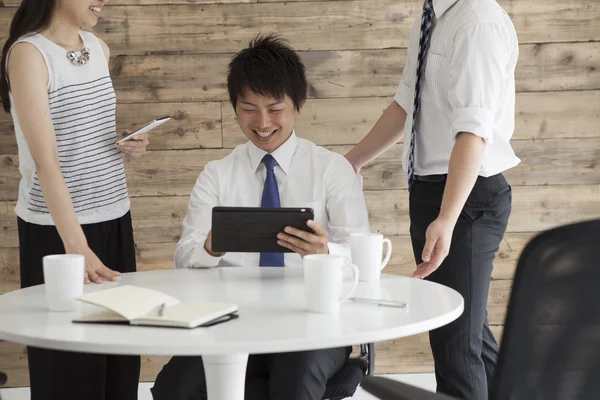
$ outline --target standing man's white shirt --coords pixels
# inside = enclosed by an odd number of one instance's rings
[[[275,173],[280,195],[281,207],[309,207],[314,209],[316,221],[329,231],[329,253],[350,257],[349,237],[352,232],[369,232],[368,216],[360,179],[344,157],[296,136],[293,132],[289,139],[271,154],[276,160]],[[261,161],[267,153],[250,142],[239,146],[224,159],[208,163],[194,186],[188,206],[188,212],[183,222],[182,235],[175,252],[175,268],[189,268],[223,266],[259,266],[260,253],[227,253],[222,257],[213,257],[204,250],[205,239],[211,229],[212,207],[220,206],[260,207],[266,172],[266,168]],[[285,253],[285,266],[301,266],[301,257],[295,253]]]
[[[447,174],[450,156],[458,133],[469,132],[481,137],[487,142],[481,170],[479,175],[486,177],[502,172],[517,165],[520,161],[513,152],[509,142],[513,134],[515,125],[514,107],[515,101],[515,84],[514,73],[518,57],[518,41],[511,19],[495,0],[433,0],[434,13],[433,28],[426,64],[425,78],[421,88],[421,108],[417,134],[415,140],[415,175]],[[420,27],[421,21],[417,19],[411,30],[406,64],[395,100],[408,114],[404,131],[410,136],[412,123]],[[407,171],[409,146],[404,146],[403,165]]]

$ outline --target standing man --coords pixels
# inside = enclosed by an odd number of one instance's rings
[[[408,175],[410,198],[411,238],[417,266],[414,276],[443,284],[456,290],[463,296],[465,309],[461,317],[449,325],[430,332],[430,341],[433,352],[438,392],[470,400],[484,400],[488,398],[488,385],[493,377],[498,353],[498,346],[488,325],[486,307],[494,256],[504,235],[511,209],[511,189],[501,173],[519,163],[509,143],[514,130],[515,98],[515,83],[514,74],[518,56],[518,42],[514,27],[505,11],[493,0],[425,0],[422,16],[415,24],[410,35],[406,65],[395,99],[365,138],[346,155],[356,171],[399,141],[406,130],[403,166]]]

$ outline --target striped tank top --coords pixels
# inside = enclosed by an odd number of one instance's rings
[[[116,135],[115,112],[116,98],[106,59],[99,40],[91,33],[81,30],[80,34],[85,46],[90,49],[90,59],[86,65],[78,66],[72,64],[65,49],[38,33],[26,35],[15,43],[26,42],[35,46],[43,56],[48,70],[49,78],[48,88],[50,112],[55,132],[60,167],[67,186],[80,224],[98,223],[119,218],[129,211],[130,205],[123,165],[122,155],[115,147]],[[19,152],[19,165],[21,176],[17,205],[15,210],[17,215],[26,222],[42,225],[54,225],[44,199],[32,157],[28,149],[14,105],[11,110]]]

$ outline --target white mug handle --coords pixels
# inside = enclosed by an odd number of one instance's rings
[[[387,244],[387,250],[385,258],[381,265],[380,270],[380,271],[383,270],[388,263],[390,259],[392,251],[392,244],[390,240],[390,239],[385,238],[383,241],[384,244]]]
[[[359,279],[359,271],[357,266],[353,264],[346,260],[345,265],[347,265],[351,267],[353,271],[353,282],[352,287],[346,295],[342,297],[339,301],[340,303],[344,302],[349,299],[352,294],[353,294],[357,287]]]

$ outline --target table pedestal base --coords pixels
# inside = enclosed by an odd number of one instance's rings
[[[244,400],[245,388],[245,379],[248,354],[243,354],[203,356],[203,362],[206,380],[208,400]]]

